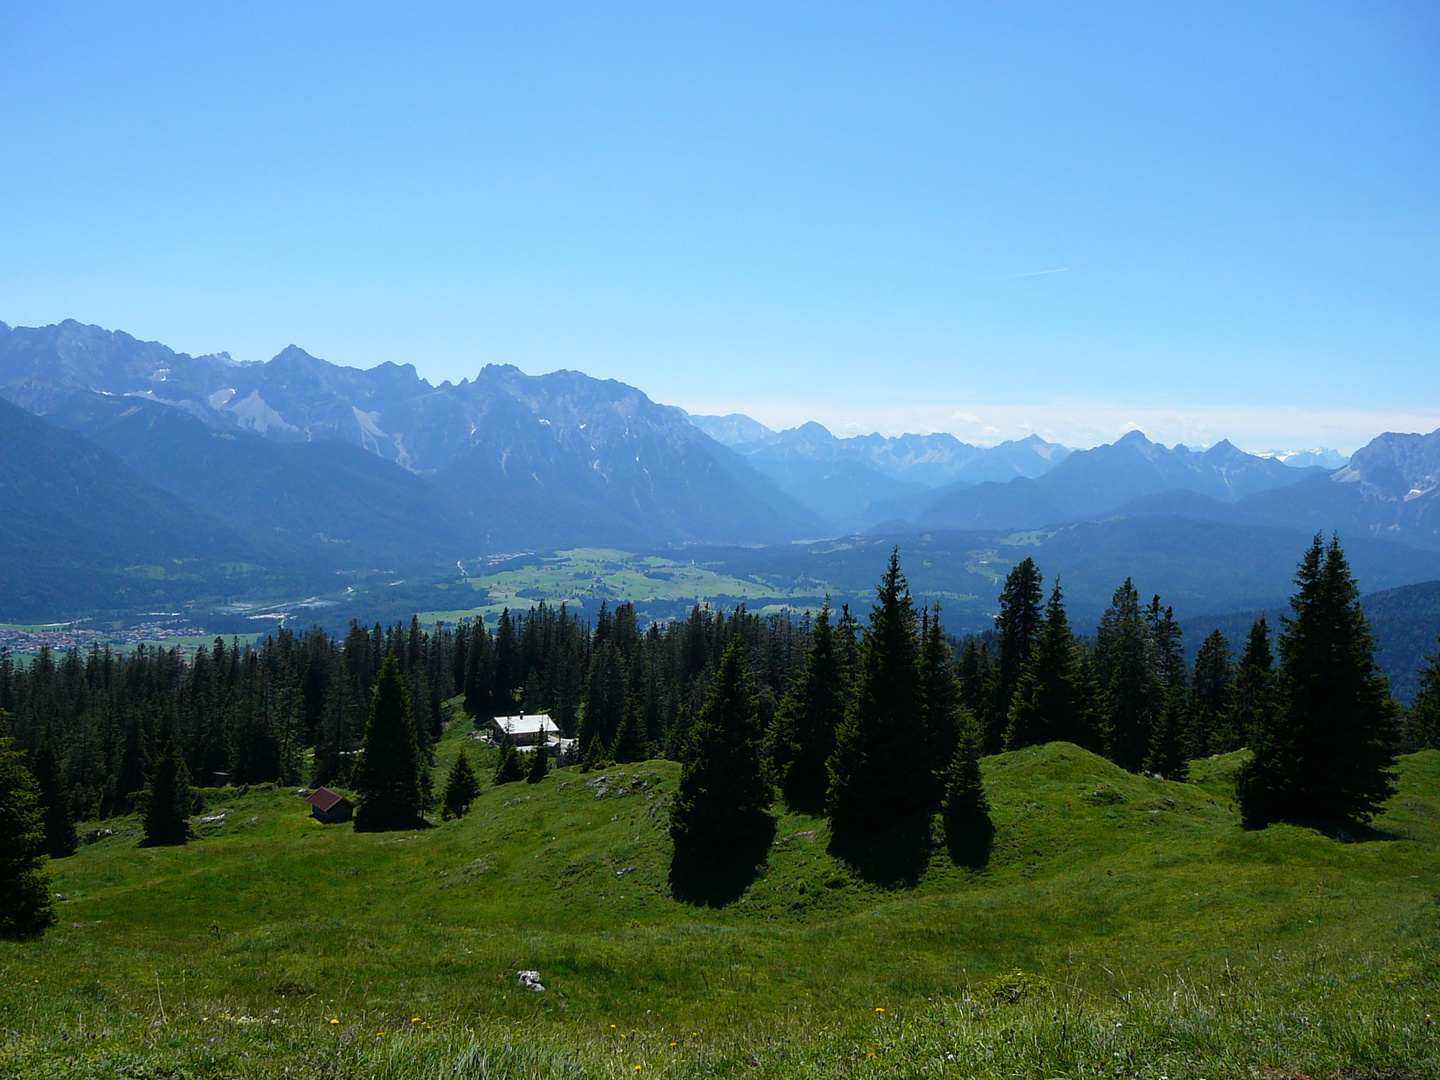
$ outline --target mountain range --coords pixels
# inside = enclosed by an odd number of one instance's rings
[[[205,577],[209,595],[306,580],[314,587],[376,572],[435,573],[466,559],[515,551],[595,545],[641,550],[682,545],[769,545],[859,533],[896,536],[933,530],[1015,531],[1112,517],[1169,518],[1275,530],[1276,545],[1292,546],[1294,531],[1331,530],[1440,551],[1440,435],[1382,435],[1335,471],[1244,453],[1225,441],[1204,450],[1161,446],[1135,431],[1109,445],[1074,452],[1035,436],[983,449],[942,434],[838,438],[818,423],[776,432],[744,416],[690,416],[622,383],[565,370],[532,377],[511,366],[487,365],[472,379],[431,385],[412,366],[386,363],[365,371],[329,363],[291,345],[268,362],[238,362],[223,353],[195,357],[118,332],[69,321],[36,329],[0,324],[0,395],[34,415],[5,410],[0,511],[12,549],[60,580],[28,588],[31,614],[79,610],[107,598],[136,599],[133,580],[178,581]],[[1182,544],[1182,529],[1165,531],[1165,544]],[[64,542],[51,540],[57,527],[74,534]]]

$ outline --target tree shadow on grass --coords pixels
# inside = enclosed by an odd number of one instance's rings
[[[932,849],[932,821],[930,815],[915,815],[886,830],[861,834],[850,830],[838,831],[833,834],[828,850],[832,856],[843,862],[858,876],[869,882],[886,888],[913,887],[928,865]]]
[[[987,818],[960,831],[954,836],[946,835],[946,845],[952,860],[956,865],[972,870],[980,870],[987,866],[992,853],[995,831],[993,824]]]
[[[720,908],[738,900],[757,877],[764,864],[775,833],[775,821],[768,815],[762,815],[763,819],[735,829],[720,842],[692,847],[677,844],[672,858],[669,880],[672,896],[679,901],[698,906]]]

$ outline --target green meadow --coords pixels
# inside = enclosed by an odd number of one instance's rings
[[[1400,792],[1371,830],[1345,841],[1289,825],[1245,833],[1229,796],[1238,755],[1196,762],[1190,784],[1145,779],[1063,742],[983,761],[996,832],[988,861],[962,867],[923,829],[837,858],[823,818],[782,812],[766,863],[733,901],[718,907],[684,905],[670,896],[667,814],[679,767],[661,760],[599,772],[554,771],[539,785],[488,786],[467,817],[411,833],[367,834],[314,822],[293,788],[210,789],[187,847],[140,849],[137,820],[104,822],[116,833],[51,866],[61,922],[40,941],[0,944],[0,1076],[51,1077],[488,1077],[531,1076],[1380,1077],[1440,1075],[1440,851],[1440,752],[1402,757]],[[442,770],[462,744],[489,755],[454,725],[439,747]],[[517,970],[538,970],[545,992],[521,989]]]
[[[427,624],[439,620],[453,623],[464,617],[496,617],[505,607],[522,611],[541,601],[554,605],[567,602],[572,610],[594,614],[602,603],[632,602],[643,616],[658,604],[665,608],[653,613],[656,618],[670,617],[676,604],[706,603],[723,597],[722,604],[792,597],[813,599],[824,595],[829,587],[823,582],[798,580],[782,583],[728,574],[702,562],[598,548],[561,550],[550,555],[519,559],[490,573],[467,578],[446,594],[457,605],[451,610],[423,612],[420,619]]]

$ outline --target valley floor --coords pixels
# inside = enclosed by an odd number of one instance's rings
[[[0,944],[0,1075],[7,1076],[801,1076],[1440,1076],[1440,822],[1440,751],[1401,759],[1401,791],[1372,830],[1348,843],[1290,826],[1245,833],[1229,800],[1236,756],[1196,762],[1187,785],[1140,778],[1066,743],[986,758],[984,771],[997,831],[987,863],[965,868],[926,835],[900,835],[866,852],[833,854],[824,818],[783,814],[763,871],[724,907],[692,907],[671,898],[667,814],[679,767],[659,761],[586,775],[574,769],[485,791],[467,817],[418,832],[368,835],[314,822],[293,789],[214,790],[186,848],[140,849],[133,819],[52,868],[62,922],[39,942]],[[544,993],[519,987],[518,970],[539,971]],[[441,745],[442,766],[463,740],[452,731]]]

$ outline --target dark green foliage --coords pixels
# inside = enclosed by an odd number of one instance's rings
[[[542,740],[530,755],[530,760],[525,779],[527,783],[532,784],[541,783],[550,770],[548,745]]]
[[[689,759],[684,765],[670,814],[669,831],[675,845],[675,858],[682,863],[713,859],[719,864],[750,851],[757,837],[767,836],[774,824],[768,813],[772,793],[763,773],[758,747],[755,694],[743,646],[737,639],[727,647],[703,705],[689,733]]]
[[[1405,740],[1407,750],[1440,749],[1440,653],[1427,657],[1428,665],[1420,674],[1419,689],[1406,715]]]
[[[1231,722],[1226,729],[1223,749],[1236,749],[1249,743],[1257,726],[1268,721],[1268,712],[1272,708],[1275,676],[1273,655],[1270,643],[1270,628],[1263,613],[1251,626],[1244,651],[1238,665]]]
[[[63,774],[48,730],[35,757],[35,775],[39,788],[44,823],[45,851],[52,859],[67,857],[75,853],[78,847],[78,834],[74,818],[69,791],[65,787]]]
[[[1150,745],[1143,768],[1147,772],[1169,780],[1182,781],[1188,776],[1187,741],[1186,735],[1188,723],[1186,700],[1183,689],[1177,687],[1167,692],[1152,733]]]
[[[892,551],[889,566],[878,588],[878,601],[872,608],[869,627],[862,644],[851,702],[836,737],[836,747],[830,762],[827,813],[836,832],[856,836],[884,831],[910,816],[929,809],[930,790],[924,778],[930,767],[919,751],[926,745],[915,611],[896,551]]]
[[[0,736],[0,938],[22,938],[39,934],[55,922],[54,902],[42,866],[45,833],[38,786],[11,739]],[[0,729],[5,715],[0,711]]]
[[[1108,722],[1109,757],[1121,766],[1133,772],[1140,771],[1149,752],[1154,729],[1164,699],[1153,639],[1133,583],[1128,578],[1115,593],[1098,629],[1095,664],[1103,706]]]
[[[1043,579],[1033,559],[1028,557],[1014,567],[1007,576],[999,598],[1000,611],[995,620],[996,657],[992,670],[992,681],[984,720],[983,751],[989,755],[1002,750],[1012,700],[1041,633],[1043,595],[1041,587]]]
[[[642,723],[639,714],[639,704],[632,696],[627,703],[623,719],[615,735],[610,757],[617,763],[624,764],[643,760],[649,756]]]
[[[979,764],[980,737],[977,724],[967,715],[957,742],[956,750],[945,775],[946,784],[942,812],[946,843],[956,861],[972,865],[983,864],[988,854],[993,828]]]
[[[148,846],[160,846],[184,844],[190,832],[186,821],[193,809],[193,798],[188,771],[174,740],[170,738],[165,741],[159,754],[151,764],[144,796],[144,843]]]
[[[353,784],[360,800],[355,817],[356,831],[383,831],[414,828],[421,823],[425,800],[421,779],[422,762],[407,694],[396,653],[390,650],[386,655],[374,687],[360,762],[354,772]]]
[[[446,819],[463,817],[479,794],[479,783],[464,749],[462,748],[447,775],[442,795],[442,817]]]
[[[960,691],[953,660],[953,651],[940,622],[940,607],[938,603],[922,615],[920,666],[923,737],[920,748],[925,758],[916,780],[927,786],[925,801],[929,807],[938,808],[944,796],[946,765],[954,755],[958,740],[961,708]]]
[[[1005,748],[1009,750],[1064,739],[1083,746],[1093,746],[1093,707],[1079,649],[1069,625],[1063,602],[1063,594],[1057,581],[1047,604],[1045,622],[1031,660],[1013,696],[1005,738]]]
[[[831,624],[828,600],[815,619],[805,668],[793,682],[767,732],[767,749],[773,774],[788,803],[797,808],[816,810],[823,806],[829,780],[827,763],[834,749],[836,729],[845,710],[845,682]]]
[[[497,786],[520,781],[526,779],[527,771],[524,763],[512,739],[507,736],[503,741],[493,777],[493,783]]]
[[[1395,709],[1386,680],[1375,664],[1373,640],[1359,601],[1358,588],[1336,538],[1327,547],[1318,534],[1296,573],[1297,592],[1290,598],[1294,616],[1285,619],[1279,645],[1281,661],[1272,708],[1266,711],[1252,733],[1253,758],[1239,774],[1237,788],[1244,824],[1259,828],[1273,822],[1368,821],[1394,791]]]
[[[1192,711],[1187,746],[1188,757],[1197,758],[1237,749],[1241,743],[1237,742],[1233,729],[1233,702],[1235,687],[1235,668],[1229,644],[1223,633],[1217,628],[1205,638],[1197,654],[1192,679],[1191,707]]]

